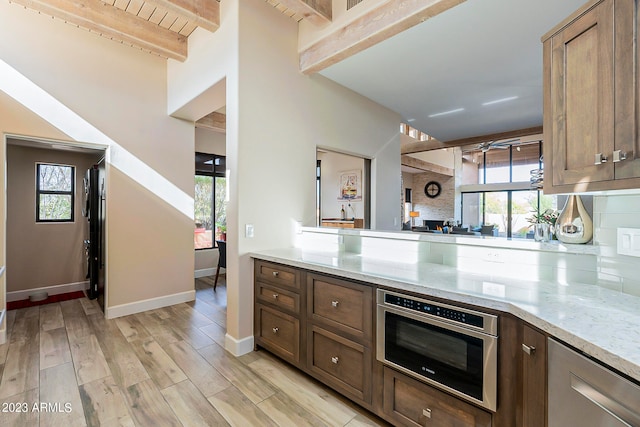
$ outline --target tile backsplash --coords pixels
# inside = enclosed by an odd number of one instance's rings
[[[640,194],[632,195],[594,196],[593,220],[594,224],[594,243],[600,247],[600,254],[597,258],[597,272],[598,284],[627,293],[640,296],[640,258],[621,255],[617,255],[617,228],[621,227],[632,228],[640,228]]]
[[[369,258],[401,263],[425,262],[448,265],[465,272],[490,274],[517,279],[548,280],[566,284],[594,284],[640,297],[640,257],[617,255],[617,227],[640,228],[640,194],[621,195],[593,196],[593,215],[594,233],[593,244],[598,247],[590,251],[567,253],[560,251],[529,250],[525,248],[492,247],[481,244],[455,244],[433,240],[420,242],[415,234],[407,233],[390,240],[385,235],[350,233],[344,234],[337,230],[327,232],[316,229],[305,233],[301,247],[323,250],[341,251],[365,255]]]

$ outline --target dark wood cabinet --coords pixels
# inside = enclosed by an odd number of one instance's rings
[[[254,326],[254,334],[255,344],[263,347],[298,367],[302,367],[304,360],[304,340],[303,327],[305,320],[302,315],[303,311],[304,291],[301,285],[301,270],[277,264],[260,261],[255,261],[254,268],[255,285]]]
[[[523,323],[523,337],[521,346],[523,355],[522,370],[522,391],[523,395],[522,402],[523,413],[522,418],[522,427],[545,427],[547,418],[547,339],[546,335]]]
[[[398,426],[481,427],[546,427],[547,365],[546,335],[509,313],[498,313],[498,403],[496,412],[491,412],[386,366],[376,359],[375,286],[269,262],[255,260],[255,343],[292,364],[360,405]]]
[[[308,310],[307,365],[311,373],[333,388],[365,406],[372,405],[372,385],[371,381],[373,361],[373,287],[323,275],[307,273],[307,306]]]
[[[490,427],[492,418],[490,413],[462,401],[425,384],[385,367],[384,372],[384,395],[383,400],[384,412],[395,425],[414,427],[423,427],[427,426],[440,427]]]
[[[587,4],[543,37],[544,59],[544,156],[545,166],[544,187],[545,193],[576,192],[640,187],[640,160],[638,126],[638,74],[636,57],[638,53],[635,35],[637,20],[636,0],[594,0]]]

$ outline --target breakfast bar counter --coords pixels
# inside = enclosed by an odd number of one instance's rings
[[[561,283],[548,280],[533,280],[509,278],[492,274],[489,268],[478,273],[465,272],[451,266],[422,262],[392,262],[376,257],[342,251],[321,251],[286,248],[250,253],[253,258],[369,283],[396,290],[402,290],[510,313],[634,379],[640,382],[640,298],[600,286],[575,282]]]

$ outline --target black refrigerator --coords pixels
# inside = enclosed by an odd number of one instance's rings
[[[86,243],[87,247],[87,265],[88,271],[87,276],[89,283],[88,297],[91,299],[98,299],[99,304],[104,312],[105,259],[104,246],[105,229],[104,224],[105,215],[104,166],[104,159],[87,170],[84,179],[84,193],[85,197],[84,214],[88,221],[88,238]]]

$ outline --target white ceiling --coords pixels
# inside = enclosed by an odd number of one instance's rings
[[[322,71],[323,75],[399,113],[412,126],[442,141],[485,135],[533,127],[542,125],[542,36],[583,4],[586,0],[469,0],[437,16]],[[482,103],[517,96],[515,100],[486,106]],[[429,118],[430,115],[461,108],[465,110],[455,113]]]

